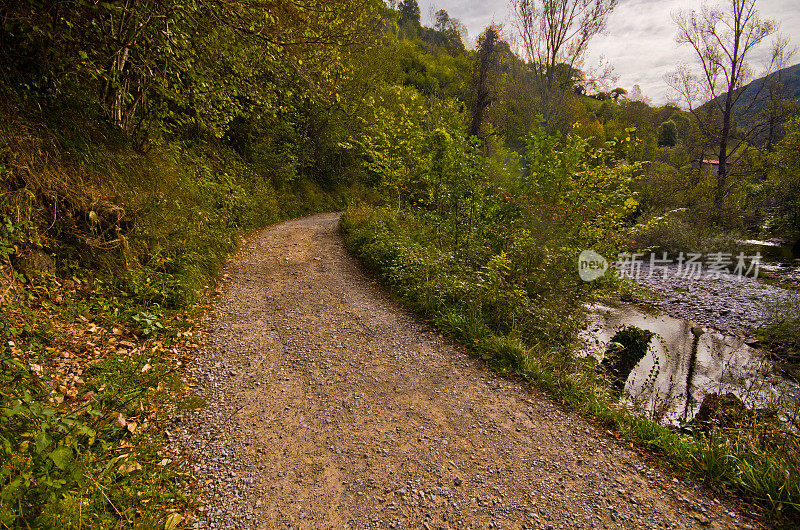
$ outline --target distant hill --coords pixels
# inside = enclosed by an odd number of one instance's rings
[[[740,89],[743,93],[737,104],[737,110],[750,109],[750,113],[756,113],[762,110],[770,100],[771,94],[770,85],[774,83],[774,87],[778,87],[783,99],[800,102],[800,64],[797,64],[752,81]],[[723,93],[712,101],[722,102],[727,94]],[[706,107],[711,102],[702,105]],[[771,91],[774,93],[775,88]]]
[[[769,99],[769,83],[774,83],[781,86],[783,99],[792,99],[800,101],[800,64],[797,64],[753,81],[743,88],[744,93],[740,101],[740,106],[744,107],[748,106],[749,102],[756,98],[760,100],[756,106],[762,108]]]
[[[741,124],[747,122],[749,117],[756,117],[764,111],[772,100],[781,100],[781,106],[775,117],[771,126],[762,128],[756,135],[754,139],[755,143],[762,145],[777,141],[783,136],[783,125],[788,117],[800,107],[800,64],[796,64],[755,80],[740,88],[741,96],[737,103],[735,113]],[[712,102],[724,104],[725,92],[713,100],[704,104],[700,109],[707,109]]]

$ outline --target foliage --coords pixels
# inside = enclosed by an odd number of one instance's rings
[[[579,281],[574,264],[580,250],[591,247],[609,256],[630,244],[702,252],[721,246],[723,251],[732,251],[735,235],[693,232],[677,211],[628,228],[639,205],[632,187],[638,166],[621,163],[635,151],[635,130],[623,130],[627,137],[597,149],[576,135],[550,134],[538,127],[525,138],[525,149],[517,156],[496,147],[484,150],[464,140],[463,134],[442,125],[424,143],[414,145],[423,175],[409,181],[402,194],[385,194],[383,203],[351,205],[341,220],[348,245],[405,303],[460,340],[497,371],[514,373],[546,390],[567,406],[577,409],[618,432],[620,437],[656,452],[680,468],[714,483],[733,486],[767,505],[778,520],[781,509],[790,514],[798,502],[797,461],[791,455],[796,439],[760,425],[733,431],[714,430],[694,436],[680,434],[622,408],[606,376],[594,363],[573,355],[577,331],[583,326],[583,305],[615,287],[613,277],[589,283]],[[646,349],[650,333],[628,328],[616,336],[623,344],[618,371],[629,370]]]
[[[162,525],[168,510],[185,510],[192,500],[180,488],[181,466],[163,458],[163,435],[155,427],[165,419],[160,412],[168,396],[161,388],[169,361],[162,343],[174,338],[174,327],[159,329],[159,342],[141,345],[137,355],[117,346],[118,341],[139,341],[134,335],[118,330],[105,332],[83,315],[112,320],[120,326],[125,319],[104,309],[120,308],[101,296],[94,297],[92,307],[64,300],[70,294],[53,279],[18,289],[0,310],[2,317],[2,387],[0,394],[0,521],[6,527],[117,527],[122,523]],[[89,335],[93,348],[87,349],[85,333]]]
[[[0,522],[11,527],[162,527],[175,523],[193,507],[180,457],[167,453],[165,431],[169,408],[191,402],[176,371],[181,362],[175,348],[192,336],[191,323],[230,252],[236,249],[241,234],[284,218],[343,207],[348,175],[362,165],[339,144],[351,138],[351,113],[360,105],[367,74],[356,67],[376,40],[378,10],[374,2],[239,2],[232,4],[157,2],[41,3],[23,1],[2,5],[0,92],[4,97],[0,112],[0,326],[3,368],[0,397]]]
[[[261,177],[232,150],[219,144],[187,146],[161,145],[144,154],[136,152],[126,140],[92,141],[92,129],[54,130],[19,114],[0,123],[0,154],[5,162],[0,189],[0,293],[3,297],[0,319],[3,365],[0,398],[0,517],[7,526],[79,527],[162,526],[170,510],[188,511],[193,499],[184,493],[181,460],[164,452],[165,405],[182,399],[175,374],[177,360],[173,349],[189,326],[184,322],[199,306],[228,254],[237,247],[240,233],[290,216],[342,207],[334,192],[299,178],[279,189]],[[55,264],[52,270],[33,271],[23,265],[28,257],[42,255]]]
[[[757,330],[756,334],[765,349],[777,355],[778,361],[789,367],[790,372],[796,379],[800,374],[800,337],[797,332],[800,327],[800,294],[795,293],[784,302],[774,309],[774,314],[768,323]]]
[[[144,141],[150,134],[188,124],[208,126],[213,134],[222,135],[225,126],[240,113],[281,111],[276,89],[288,78],[294,83],[301,81],[329,100],[338,82],[352,71],[349,47],[372,40],[377,3],[346,0],[327,2],[320,9],[315,2],[238,2],[234,4],[165,1],[78,3],[67,1],[52,2],[43,10],[38,2],[25,0],[5,5],[0,12],[5,23],[1,34],[4,82],[42,96],[44,101],[55,102],[69,94],[81,95],[90,107],[100,108],[111,123]]]
[[[569,344],[580,320],[581,305],[592,288],[572,273],[576,257],[585,247],[613,252],[616,229],[637,204],[628,187],[632,179],[632,167],[615,165],[612,153],[589,149],[583,140],[571,136],[564,138],[538,129],[528,137],[528,147],[521,159],[521,172],[489,173],[491,167],[500,170],[493,159],[483,156],[456,131],[436,130],[428,140],[413,143],[415,160],[429,160],[420,169],[428,172],[423,179],[405,181],[402,195],[396,185],[388,198],[397,193],[396,206],[373,211],[352,209],[344,222],[362,255],[379,271],[385,271],[387,280],[427,312],[447,311],[440,317],[449,319],[471,344],[489,339],[472,331],[481,328],[499,336],[510,334],[526,343],[562,347]],[[382,227],[378,233],[362,232],[361,225]]]
[[[612,149],[591,149],[585,140],[572,135],[562,138],[560,134],[549,135],[541,128],[529,134],[523,158],[523,192],[524,207],[531,215],[535,231],[544,235],[546,239],[570,245],[576,251],[601,245],[614,245],[616,230],[636,209],[639,204],[630,188],[637,165],[620,165]],[[618,143],[612,142],[609,146],[624,153],[632,144],[633,129],[627,129],[628,136]]]
[[[766,194],[770,199],[768,205],[775,215],[770,221],[770,226],[777,232],[783,231],[799,237],[800,231],[800,117],[796,117],[787,124],[787,134],[778,145],[771,157],[773,167],[764,186]]]
[[[697,73],[682,66],[670,81],[671,85],[692,111],[704,135],[708,147],[715,146],[718,162],[714,195],[714,211],[717,221],[723,219],[725,199],[729,193],[729,155],[738,151],[757,126],[744,134],[736,134],[737,120],[734,112],[744,93],[742,88],[751,72],[747,61],[762,41],[777,30],[777,24],[771,20],[762,20],[756,7],[756,0],[733,0],[716,7],[704,5],[702,11],[678,12],[674,17],[678,30],[678,44],[687,44],[695,52],[699,68]],[[775,49],[773,53],[771,68],[780,62],[780,49]],[[694,109],[698,99],[705,103],[705,109]]]
[[[658,137],[658,147],[674,147],[677,143],[677,128],[675,122],[671,121],[663,122],[659,128]]]
[[[542,107],[548,129],[552,131],[565,124],[564,117],[559,111],[565,96],[573,94],[573,88],[577,83],[576,69],[580,67],[591,39],[605,28],[609,16],[617,4],[617,0],[514,0],[512,4],[516,29],[524,50],[526,60],[531,66],[535,88]]]
[[[575,273],[577,253],[589,247],[609,256],[632,246],[701,251],[731,244],[738,235],[691,228],[714,217],[714,175],[690,169],[693,161],[706,155],[699,124],[675,106],[651,107],[638,90],[611,89],[577,68],[589,40],[603,25],[615,1],[578,2],[586,18],[564,20],[579,31],[572,41],[546,41],[558,28],[537,25],[531,2],[517,2],[529,56],[520,59],[498,28],[490,27],[491,46],[475,51],[464,49],[464,26],[440,9],[435,28],[422,27],[417,0],[402,0],[397,11],[376,0],[196,2],[89,2],[20,0],[0,6],[0,250],[3,349],[1,516],[10,526],[164,526],[165,509],[188,510],[179,463],[161,465],[165,441],[154,426],[163,427],[162,405],[197,403],[172,372],[178,364],[171,347],[186,338],[187,318],[197,309],[242,233],[288,217],[351,205],[343,220],[349,244],[410,304],[465,341],[497,369],[514,371],[550,390],[563,401],[617,427],[622,436],[665,453],[671,459],[777,503],[796,500],[793,482],[780,480],[788,465],[758,446],[750,456],[726,437],[709,441],[685,438],[620,410],[595,368],[570,354],[586,303],[614,284],[613,277],[586,284]],[[771,156],[757,152],[736,129],[747,171],[730,178],[725,209],[778,232],[796,233],[797,122]],[[768,216],[755,215],[754,196],[770,207]],[[732,214],[718,222],[732,227],[746,224]],[[87,364],[82,374],[67,371],[73,359]],[[354,206],[354,197],[369,197],[373,206]],[[682,216],[663,213],[683,207]]]
[[[500,36],[500,27],[491,24],[478,38],[476,46],[476,57],[477,61],[474,67],[472,83],[471,117],[468,132],[469,136],[480,136],[484,115],[493,98],[492,89],[496,82],[497,73],[500,53],[498,43]]]
[[[626,230],[625,234],[629,242],[629,250],[636,251],[651,251],[666,252],[673,256],[682,253],[692,253],[707,254],[717,252],[730,253],[734,255],[741,251],[746,251],[745,247],[740,243],[742,236],[734,232],[721,231],[713,227],[703,227],[689,221],[685,208],[667,212],[661,215],[652,215],[640,220],[638,224]]]

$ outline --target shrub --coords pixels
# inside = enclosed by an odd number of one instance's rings
[[[741,243],[743,236],[737,233],[728,231],[719,227],[690,222],[687,218],[684,210],[673,210],[662,215],[652,216],[641,222],[628,230],[626,235],[629,240],[629,247],[631,251],[652,251],[667,252],[671,254],[686,253],[690,252],[704,254],[715,252],[730,253],[734,255],[747,250],[745,245]]]

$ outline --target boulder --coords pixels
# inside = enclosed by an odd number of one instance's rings
[[[694,418],[697,423],[708,425],[712,423],[716,423],[724,425],[732,425],[736,423],[746,415],[747,409],[743,402],[734,394],[729,392],[722,395],[715,393],[710,393],[705,396],[697,413]]]
[[[707,431],[711,426],[716,425],[727,428],[740,427],[746,421],[761,428],[780,428],[780,421],[776,411],[770,408],[750,409],[734,394],[730,392],[722,395],[711,393],[706,395],[694,419],[694,423],[700,426],[702,430]]]

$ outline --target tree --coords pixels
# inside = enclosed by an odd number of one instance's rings
[[[777,145],[775,150],[770,156],[770,160],[773,166],[768,179],[766,189],[770,202],[769,207],[775,217],[772,221],[775,228],[797,237],[795,248],[800,250],[800,117],[796,117],[788,122],[786,135]]]
[[[641,102],[649,104],[651,103],[650,99],[644,95],[639,84],[634,84],[632,89],[627,99],[631,101]]]
[[[435,20],[434,29],[443,35],[446,40],[444,44],[450,53],[454,55],[464,51],[464,40],[467,34],[467,29],[458,19],[451,17],[446,10],[442,9],[435,13]]]
[[[434,27],[437,31],[444,32],[449,28],[451,22],[451,18],[446,10],[441,9],[435,13],[435,23]]]
[[[800,106],[800,102],[790,94],[784,83],[784,70],[793,56],[795,51],[789,49],[789,39],[778,35],[773,46],[772,55],[775,59],[775,72],[762,80],[766,85],[766,97],[767,103],[762,111],[762,116],[766,123],[766,148],[768,152],[773,152],[775,143],[779,140],[780,131],[787,120],[793,115],[797,113]]]
[[[215,136],[222,136],[228,122],[248,108],[255,113],[275,113],[280,91],[275,83],[300,85],[292,88],[294,93],[304,92],[308,99],[329,99],[355,67],[352,56],[373,41],[380,28],[376,0],[328,0],[323,10],[312,1],[244,0],[233,2],[183,2],[176,0],[146,0],[119,2],[90,2],[21,0],[0,5],[0,83],[35,91],[41,103],[56,102],[68,92],[80,95],[88,110],[101,109],[107,120],[143,146],[150,135],[164,130],[209,128]]]
[[[658,131],[658,147],[674,147],[677,143],[677,128],[675,122],[671,121],[666,121],[661,124]]]
[[[741,135],[736,146],[732,145],[736,131],[735,111],[740,112],[744,109],[735,109],[744,91],[740,90],[753,73],[747,61],[752,51],[766,38],[776,30],[776,24],[770,20],[761,20],[755,6],[756,0],[727,0],[726,4],[713,7],[705,4],[700,12],[694,10],[677,12],[673,17],[678,29],[677,43],[688,44],[694,51],[700,67],[698,73],[683,67],[668,81],[682,97],[696,118],[707,139],[716,144],[719,162],[718,166],[713,206],[717,221],[721,219],[725,199],[730,191],[729,175],[730,167],[729,154],[735,151],[750,135]],[[701,112],[693,106],[699,100],[708,102]]]
[[[536,89],[541,100],[543,113],[547,123],[552,127],[560,125],[555,118],[564,94],[562,87],[568,85],[568,80],[563,77],[571,74],[572,70],[580,68],[590,40],[605,28],[609,15],[617,4],[617,0],[513,0],[515,23],[523,48],[526,60],[533,65],[535,72]],[[558,68],[561,62],[569,68]]]
[[[498,55],[497,46],[500,35],[498,26],[492,24],[478,37],[475,70],[473,78],[473,96],[470,125],[468,131],[469,136],[479,136],[485,112],[492,100],[491,91],[491,77],[496,73],[498,62]]]
[[[618,87],[611,91],[611,97],[612,97],[614,101],[618,101],[620,97],[626,95],[628,92],[624,88]]]
[[[399,23],[402,28],[409,25],[415,28],[419,28],[421,25],[421,12],[417,0],[402,0],[398,7],[400,18]]]

